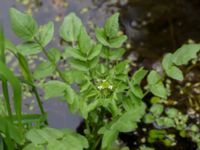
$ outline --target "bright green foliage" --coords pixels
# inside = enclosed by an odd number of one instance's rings
[[[13,8],[11,8],[10,11],[11,25],[13,30],[18,37],[26,41],[28,41],[32,39],[36,33],[38,28],[36,21],[29,15],[27,14],[25,14]]]
[[[69,15],[65,17],[63,23],[60,28],[60,36],[65,40],[69,42],[74,42],[78,40],[79,33],[82,26],[82,22],[81,21],[76,15],[77,14],[71,13]]]
[[[119,22],[119,13],[114,14],[106,20],[103,27],[95,29],[96,37],[91,37],[79,18],[73,12],[65,17],[60,29],[60,36],[65,41],[63,45],[64,52],[56,48],[45,48],[52,41],[54,34],[54,23],[51,21],[39,27],[34,19],[29,15],[12,8],[10,14],[12,29],[22,41],[17,46],[8,40],[4,40],[3,29],[0,30],[0,80],[2,81],[3,93],[3,99],[6,105],[6,113],[0,112],[1,119],[0,129],[1,134],[0,135],[0,142],[4,142],[7,147],[11,150],[20,146],[25,150],[40,150],[44,149],[53,150],[61,150],[65,149],[76,150],[89,149],[96,150],[99,146],[103,150],[115,149],[116,144],[114,144],[120,132],[131,132],[138,129],[138,123],[142,121],[148,124],[153,123],[156,127],[165,128],[173,128],[180,132],[180,135],[184,137],[191,137],[196,143],[200,143],[200,137],[198,132],[198,128],[193,125],[188,129],[187,123],[188,117],[184,115],[175,108],[171,108],[165,109],[165,105],[160,103],[167,101],[167,92],[163,81],[165,81],[165,74],[160,75],[157,71],[153,70],[148,71],[141,67],[132,74],[131,62],[127,60],[123,60],[123,55],[125,52],[123,45],[128,38],[120,31]],[[42,104],[41,98],[46,100],[53,99],[61,100],[66,102],[71,112],[79,114],[84,120],[84,131],[83,136],[66,129],[62,131],[57,129],[49,128],[47,124],[46,114]],[[162,61],[162,65],[165,72],[169,77],[178,80],[183,80],[183,75],[181,71],[177,66],[188,63],[188,61],[195,58],[199,48],[199,44],[189,44],[182,47],[172,54],[167,54]],[[31,114],[23,115],[21,107],[22,103],[21,82],[29,87],[37,102],[40,109],[41,114]],[[168,134],[166,130],[150,130],[148,141],[150,143],[157,141],[163,142],[167,146],[171,146],[175,145],[175,138],[173,134]],[[19,79],[8,68],[5,63],[5,48],[17,57],[21,72]],[[29,59],[30,55],[42,53],[46,57],[34,68],[29,69]],[[7,85],[9,81],[13,91],[13,95],[15,114],[10,109],[10,100]],[[148,109],[145,103],[147,93],[152,93],[152,106]],[[40,96],[37,88],[43,89],[44,95]],[[123,144],[117,149],[129,149]],[[139,149],[152,149],[147,147],[142,147]],[[27,140],[24,142],[25,136]],[[0,107],[3,106],[0,102]]]

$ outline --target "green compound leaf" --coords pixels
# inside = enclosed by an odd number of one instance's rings
[[[40,27],[37,34],[37,39],[38,39],[40,44],[44,47],[48,44],[50,44],[48,43],[52,40],[54,33],[54,25],[52,21],[51,21],[46,24]]]
[[[78,40],[78,35],[79,37],[80,30],[82,26],[82,24],[81,20],[77,17],[75,13],[70,13],[69,15],[65,17],[63,22],[60,28],[60,36],[65,40],[69,42],[74,42]]]
[[[180,65],[185,65],[192,59],[196,58],[197,57],[197,53],[200,51],[200,44],[186,44],[188,45],[184,45],[178,49],[178,50],[173,53],[173,63],[179,66]]]
[[[10,9],[10,13],[11,25],[12,29],[18,37],[26,41],[32,40],[37,31],[38,27],[36,21],[29,15],[21,12],[13,8]]]
[[[44,98],[47,99],[51,98],[64,96],[64,93],[68,85],[65,83],[60,81],[54,80],[50,80],[52,81],[49,81],[43,85],[44,90],[45,94]]]
[[[44,61],[38,65],[35,70],[33,75],[35,79],[45,78],[46,77],[50,75],[53,75],[51,74],[55,71],[55,67],[56,66],[52,65],[52,63],[48,61]]]
[[[106,35],[110,38],[116,37],[117,34],[119,30],[119,22],[118,24],[119,20],[119,13],[115,13],[115,14],[109,17],[106,21],[104,27]]]

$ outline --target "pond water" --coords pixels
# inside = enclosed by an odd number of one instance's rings
[[[9,21],[8,11],[10,7],[15,7],[21,10],[27,10],[33,14],[39,24],[44,24],[50,20],[54,20],[57,29],[54,33],[58,33],[58,28],[64,16],[70,12],[74,12],[81,17],[84,23],[90,32],[95,25],[102,26],[105,18],[116,11],[120,11],[121,13],[120,21],[122,29],[129,36],[129,44],[127,44],[128,51],[127,52],[126,57],[130,57],[137,64],[137,68],[142,65],[148,68],[157,67],[164,53],[173,51],[181,45],[190,41],[200,42],[200,16],[199,18],[200,10],[200,0],[174,0],[173,2],[169,2],[169,0],[150,0],[146,1],[142,0],[129,0],[129,2],[125,0],[56,0],[20,0],[24,3],[13,0],[0,0],[0,16],[4,24],[6,36],[11,39],[16,43],[19,41],[11,31]],[[184,94],[180,95],[180,87],[174,86],[173,87],[172,95],[179,100],[177,107],[184,108],[183,112],[190,108],[191,102],[187,101],[192,94],[193,98],[191,99],[196,101],[192,103],[196,106],[196,103],[200,101],[199,90],[200,92],[200,87],[198,84],[194,92],[195,87],[192,85],[188,87],[188,83],[196,84],[200,82],[200,65],[198,61],[192,68],[185,67],[183,69],[186,76],[184,82],[178,84],[186,89]],[[62,128],[67,127],[76,129],[82,119],[76,115],[72,115],[68,110],[66,104],[53,100],[44,103],[45,108],[49,114],[48,119],[50,126],[58,128]],[[50,45],[56,47],[60,47],[58,40],[58,34],[55,34],[55,39]],[[39,111],[34,109],[34,113]]]

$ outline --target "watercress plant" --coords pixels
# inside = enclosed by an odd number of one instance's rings
[[[9,13],[10,17],[12,30],[20,40],[20,43],[14,44],[10,40],[5,38],[1,27],[0,42],[0,78],[2,85],[2,96],[0,99],[0,118],[1,122],[0,127],[0,149],[6,148],[10,150],[16,149],[33,150],[41,150],[45,149],[52,150],[79,150],[86,149],[95,150],[99,149],[106,150],[114,149],[117,144],[117,149],[130,149],[119,142],[117,142],[119,133],[124,132],[131,132],[139,128],[138,123],[144,120],[145,123],[151,123],[155,121],[160,126],[172,127],[182,131],[174,118],[175,109],[169,109],[166,113],[167,117],[161,117],[165,107],[161,104],[154,104],[150,109],[150,113],[145,112],[148,110],[145,100],[145,96],[149,94],[166,101],[169,94],[163,82],[167,76],[180,81],[184,79],[182,71],[177,67],[186,64],[192,59],[196,58],[200,48],[200,44],[192,44],[184,45],[175,52],[171,53],[165,55],[162,62],[163,74],[155,70],[147,71],[143,66],[133,73],[135,74],[130,74],[130,61],[122,59],[125,52],[123,45],[127,38],[120,29],[119,24],[119,13],[114,14],[106,20],[104,26],[95,30],[95,37],[91,37],[88,33],[81,20],[73,12],[66,16],[60,28],[59,32],[63,42],[62,49],[54,48],[49,48],[48,44],[53,40],[54,34],[54,23],[51,21],[43,25],[39,25],[33,17],[27,14],[11,8]],[[56,99],[66,102],[72,113],[78,113],[84,120],[84,130],[82,135],[68,129],[59,130],[48,127],[47,115],[43,107],[42,100]],[[32,95],[34,95],[39,107],[41,114],[25,114],[22,110],[22,95],[21,84],[26,84],[30,87]],[[5,53],[12,53],[18,61],[21,72],[17,76],[12,72],[6,63]],[[149,140],[150,143],[158,139],[168,144],[174,144],[174,136],[170,141],[165,139],[167,135],[165,130],[151,130]],[[34,68],[30,67],[29,58],[31,55],[42,55],[46,58],[39,60],[39,64]],[[13,93],[11,98],[8,91],[12,89]],[[198,143],[200,138],[193,137]],[[14,112],[11,109],[13,99]],[[40,89],[45,93],[42,97]],[[141,147],[141,149],[152,149],[145,147]]]

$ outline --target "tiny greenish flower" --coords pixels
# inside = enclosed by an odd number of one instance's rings
[[[110,84],[108,88],[111,90],[113,89],[113,86],[111,85]]]
[[[103,88],[101,85],[97,87],[99,90],[102,90]]]
[[[98,84],[97,88],[100,90],[108,89],[111,90],[113,89],[113,85],[108,82],[108,81],[104,79],[102,80],[98,79],[97,82],[97,86]]]

